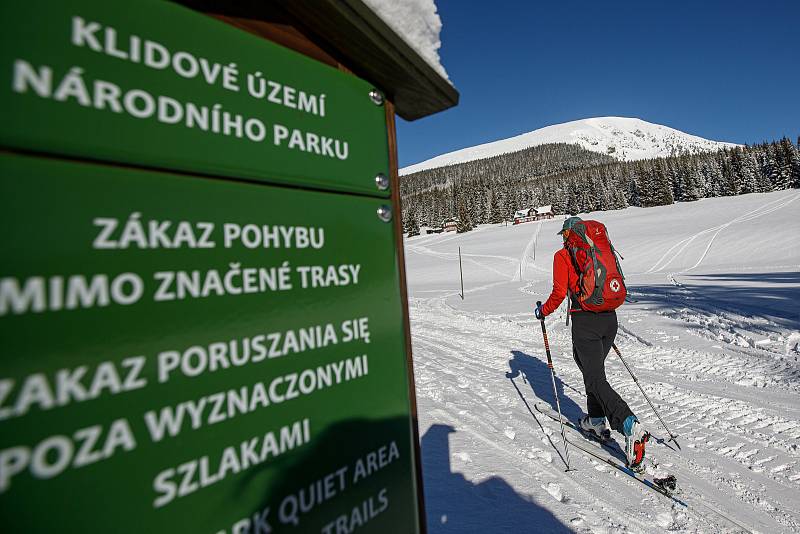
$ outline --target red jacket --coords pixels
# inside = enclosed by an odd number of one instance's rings
[[[549,297],[542,307],[542,313],[546,316],[555,311],[559,306],[567,294],[568,290],[574,294],[578,294],[578,275],[573,265],[567,248],[563,248],[554,255],[553,268],[553,288]],[[573,311],[581,311],[579,306],[572,310]]]

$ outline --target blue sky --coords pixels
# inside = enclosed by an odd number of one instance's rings
[[[397,121],[400,168],[450,151],[528,132],[548,125],[597,116],[627,116],[661,124],[710,139],[740,143],[755,143],[787,136],[795,140],[800,133],[800,0],[615,2],[512,0],[435,0],[443,24],[441,61],[461,96],[458,107],[413,122]]]

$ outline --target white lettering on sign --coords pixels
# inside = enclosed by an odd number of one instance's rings
[[[35,276],[26,279],[21,284],[19,279],[12,277],[0,278],[0,316],[11,314],[39,313],[47,311],[70,310],[95,307],[105,307],[111,304],[129,305],[139,301],[143,293],[144,285],[142,279],[136,273],[122,273],[112,277],[105,274],[97,274],[89,277],[81,275],[43,277]]]
[[[338,335],[332,323],[278,332],[273,332],[237,339],[212,343],[206,346],[197,345],[181,350],[168,350],[160,352],[157,357],[159,382],[164,383],[171,379],[176,372],[188,377],[195,377],[203,374],[271,359],[322,348],[339,343]],[[368,321],[362,318],[344,322],[342,328],[346,333],[348,343],[361,339],[369,343]],[[356,335],[348,329],[353,324],[362,326]]]
[[[171,70],[183,78],[192,79],[198,78],[210,85],[218,85],[232,92],[240,92],[240,74],[236,63],[226,63],[214,62],[186,51],[173,52],[161,43],[132,34],[124,38],[120,38],[116,29],[93,21],[88,21],[79,16],[74,16],[72,20],[71,42],[74,46],[84,48],[122,60],[144,65],[155,70]],[[264,77],[260,70],[247,75],[247,92],[254,98],[314,115],[324,117],[326,113],[326,94],[314,94]]]
[[[293,128],[289,128],[281,124],[275,124],[273,127],[273,144],[276,146],[284,146],[290,149],[295,149],[300,151],[342,160],[348,159],[349,155],[349,142],[310,132],[304,132],[301,130]]]
[[[231,248],[234,244],[239,243],[249,249],[262,248],[288,248],[305,249],[310,247],[314,249],[320,249],[324,246],[325,236],[323,228],[273,225],[274,226],[249,224],[243,225],[226,222],[223,226],[224,244],[225,248]]]
[[[366,316],[358,319],[349,320],[342,322],[341,327],[344,334],[342,338],[342,342],[349,342],[355,340],[363,339],[365,343],[370,343],[369,320]]]
[[[269,102],[324,117],[326,94],[312,94],[278,82],[264,78],[262,72],[258,71],[247,75],[247,88],[250,95],[258,99],[264,99]]]
[[[164,301],[181,300],[189,298],[204,298],[212,296],[237,295],[292,290],[293,286],[291,279],[291,269],[288,260],[278,267],[249,267],[242,269],[241,263],[230,263],[227,271],[219,272],[216,268],[205,271],[162,271],[154,273],[154,278],[158,284],[154,297],[157,302]]]
[[[152,219],[143,221],[141,212],[133,212],[126,221],[111,217],[95,217],[92,224],[98,229],[92,244],[92,248],[102,250],[136,248],[145,249],[216,248],[214,237],[215,224],[210,222],[173,221]],[[223,233],[224,247],[229,249],[239,244],[248,249],[263,248],[306,249],[310,248],[319,250],[325,246],[325,228],[317,227],[223,223]]]
[[[376,496],[371,496],[358,505],[353,507],[348,514],[341,514],[334,520],[324,526],[321,531],[324,534],[351,534],[364,525],[388,509],[389,501],[386,488],[382,488]]]
[[[358,284],[361,265],[341,264],[343,265],[335,265],[323,266],[317,265],[296,267],[296,271],[301,275],[301,285],[303,289],[310,288],[356,285]]]
[[[283,499],[278,509],[278,519],[283,524],[291,524],[298,527],[300,521],[300,515],[309,513],[316,507],[333,498],[346,488],[346,473],[349,467],[345,466],[313,482],[296,492],[288,495]]]
[[[71,43],[77,47],[84,47],[123,60],[143,64],[152,69],[161,70],[170,68],[181,77],[188,78],[200,77],[210,85],[219,82],[222,87],[231,91],[238,92],[238,72],[235,62],[225,65],[202,58],[185,51],[171,53],[166,46],[151,40],[143,39],[136,35],[130,35],[124,48],[115,28],[101,25],[97,22],[88,22],[80,16],[74,16],[72,22]]]
[[[208,456],[192,459],[179,465],[163,470],[154,478],[153,488],[157,495],[153,503],[154,508],[160,508],[172,502],[223,480],[227,477],[237,474],[297,448],[309,442],[311,438],[310,420],[306,418],[283,427],[276,431],[271,431],[244,441],[237,445],[226,447],[214,462]]]
[[[46,410],[95,399],[104,394],[113,395],[142,388],[147,385],[147,379],[140,375],[146,360],[144,356],[134,356],[123,360],[119,366],[110,361],[101,362],[91,372],[89,366],[83,365],[75,368],[57,370],[53,377],[40,373],[31,374],[18,384],[13,379],[7,378],[0,379],[0,421],[25,415],[33,408]]]
[[[149,220],[145,222],[141,221],[141,213],[135,211],[122,226],[116,218],[97,217],[93,221],[93,225],[100,228],[92,244],[94,249],[116,249],[139,248],[145,249],[166,248],[213,248],[217,245],[211,238],[215,225],[210,222],[198,222],[178,221],[173,225],[172,221]]]
[[[257,117],[248,117],[226,110],[218,103],[208,106],[198,105],[192,102],[182,102],[165,95],[154,95],[147,91],[137,88],[125,90],[112,82],[98,79],[86,81],[82,68],[72,67],[55,86],[52,67],[44,65],[38,69],[23,59],[17,59],[14,64],[13,90],[23,95],[31,90],[39,97],[62,102],[74,102],[82,106],[119,113],[125,113],[137,119],[153,119],[163,124],[180,125],[189,129],[196,129],[220,135],[246,138],[253,142],[263,142],[269,133],[266,124]]]
[[[204,426],[209,426],[274,405],[310,395],[318,391],[367,376],[369,372],[367,355],[362,355],[357,357],[346,359],[298,372],[291,372],[274,378],[268,381],[260,381],[250,385],[211,394],[194,400],[190,400],[156,410],[150,410],[144,414],[144,421],[152,441],[157,442],[176,436],[186,429],[196,430]]]
[[[9,489],[13,478],[28,468],[32,477],[38,479],[51,479],[61,474],[68,468],[80,468],[110,458],[119,450],[130,451],[136,448],[136,442],[128,421],[124,419],[113,420],[106,433],[102,425],[96,425],[78,430],[70,437],[63,435],[57,435],[46,438],[34,447],[20,446],[0,450],[0,494]]]
[[[377,450],[369,453],[363,458],[358,459],[355,466],[353,480],[354,484],[378,471],[386,467],[399,457],[399,450],[394,440],[387,445],[381,447]]]
[[[355,285],[359,283],[361,264],[321,265],[302,265],[293,269],[288,260],[277,266],[267,267],[244,267],[238,262],[229,263],[227,270],[159,271],[153,273],[154,291],[151,299],[156,302],[205,298],[216,296],[233,296],[293,290],[297,281],[305,289]],[[35,276],[22,280],[12,277],[0,278],[0,317],[10,314],[16,315],[109,306],[113,304],[131,305],[140,301],[144,293],[144,281],[137,273],[123,273],[113,276],[107,274],[56,276],[49,277]],[[300,279],[294,280],[293,273]]]

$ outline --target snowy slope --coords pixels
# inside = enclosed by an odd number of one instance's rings
[[[616,246],[626,258],[622,263],[633,301],[620,308],[617,344],[671,430],[679,435],[680,451],[652,442],[648,450],[650,473],[675,473],[683,487],[681,496],[695,508],[686,510],[574,448],[569,451],[574,472],[564,474],[563,445],[557,424],[532,409],[537,400],[556,406],[539,326],[532,315],[533,304],[550,293],[552,255],[558,249],[561,219],[506,227],[485,225],[470,233],[420,236],[405,241],[411,312],[413,349],[429,532],[726,532],[738,530],[710,509],[719,510],[754,532],[800,532],[800,304],[800,224],[797,219],[800,190],[698,201],[648,209],[636,208],[590,215],[606,223]],[[562,410],[573,419],[585,410],[584,386],[573,359],[563,304],[547,321]],[[606,363],[609,380],[657,439],[667,436],[622,364],[613,354]],[[465,296],[459,297],[458,246],[462,251]]]
[[[599,117],[573,121],[546,127],[521,135],[444,154],[400,170],[401,175],[409,174],[423,170],[490,157],[539,145],[553,143],[577,144],[588,150],[605,154],[627,161],[716,150],[737,144],[713,141],[685,133],[675,129],[634,118],[614,117]]]

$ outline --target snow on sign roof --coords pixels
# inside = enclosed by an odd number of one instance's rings
[[[543,206],[536,208],[537,213],[548,213],[553,211],[552,209],[552,205],[545,205],[547,206]]]
[[[290,20],[299,21],[322,49],[335,57],[345,58],[348,69],[385,92],[399,116],[409,122],[456,106],[459,100],[459,93],[448,79],[438,60],[439,36],[441,25],[433,0],[320,0],[308,1],[286,0],[272,0],[267,4],[277,4],[288,16]]]
[[[438,50],[441,46],[440,35],[442,24],[434,0],[362,0],[373,11],[428,63],[433,69],[445,79],[450,81],[448,76],[440,61]]]

